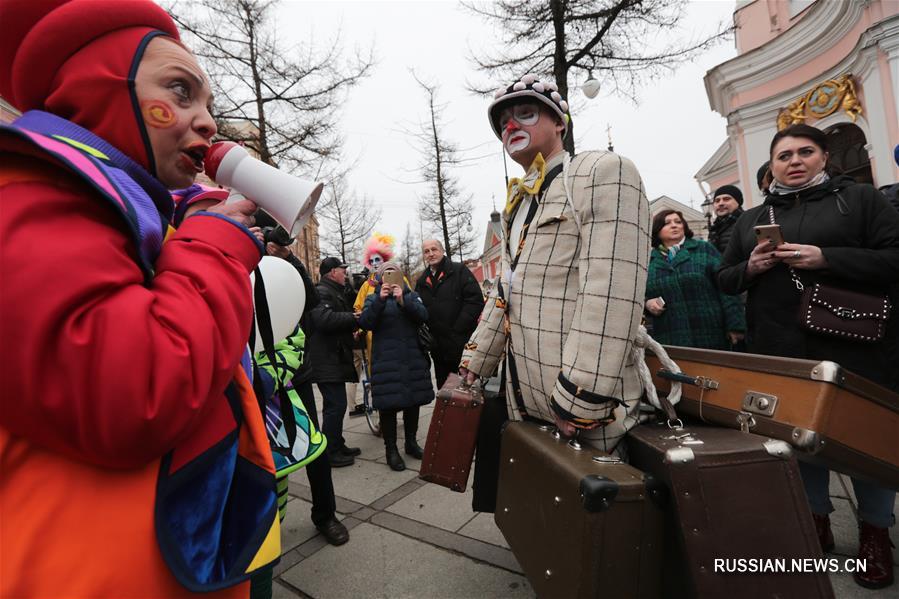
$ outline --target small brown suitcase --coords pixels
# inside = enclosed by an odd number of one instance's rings
[[[805,599],[834,597],[827,573],[809,573],[806,559],[823,558],[807,499],[792,449],[786,442],[719,427],[693,426],[672,429],[663,424],[645,424],[632,429],[626,438],[630,463],[667,484],[667,537],[665,573],[663,582],[667,597],[727,597],[731,599],[790,598]]]
[[[662,369],[656,357],[647,353],[647,363],[661,392],[670,389],[670,379],[682,380],[682,399],[677,406],[678,412],[690,415],[709,423],[748,430],[754,433],[786,441],[801,451],[798,458],[821,463],[838,471],[871,481],[891,489],[899,488],[899,395],[864,378],[844,370],[836,363],[678,347],[665,346],[669,355],[683,371],[683,375],[674,375]]]
[[[462,379],[456,374],[450,374],[442,388],[438,391],[427,437],[419,477],[426,481],[435,483],[460,493],[466,490],[475,449],[480,418],[484,405],[483,397],[479,382],[471,386],[464,385]]]
[[[645,480],[642,473],[617,458],[584,445],[578,450],[547,428],[524,422],[509,422],[503,432],[499,484],[495,520],[538,597],[545,598],[661,598],[661,558],[663,511],[655,500],[652,482]]]

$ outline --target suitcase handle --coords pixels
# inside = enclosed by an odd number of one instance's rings
[[[657,376],[661,378],[692,385],[703,389],[714,390],[718,389],[719,385],[718,381],[705,377],[700,376],[696,377],[691,376],[684,373],[676,373],[666,369],[662,369],[657,372]]]

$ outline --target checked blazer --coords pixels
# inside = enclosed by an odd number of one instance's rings
[[[574,157],[543,193],[534,216],[526,230],[515,270],[510,269],[516,249],[504,244],[504,270],[500,281],[506,302],[494,290],[489,297],[480,321],[463,354],[462,365],[480,376],[491,376],[508,350],[513,356],[526,415],[552,422],[554,412],[565,419],[614,420],[595,429],[583,432],[581,438],[611,452],[624,433],[637,423],[642,389],[630,354],[641,318],[650,246],[650,210],[639,174],[632,162],[611,152],[585,152]],[[507,376],[507,398],[513,419],[520,419],[522,414],[516,400],[511,376]],[[546,172],[564,161],[564,151],[547,160]],[[504,224],[507,237],[514,214],[505,213]]]

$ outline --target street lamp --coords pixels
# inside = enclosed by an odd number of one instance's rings
[[[701,208],[707,222],[706,229],[710,231],[712,216],[713,208],[713,202],[710,196],[706,196],[705,201],[701,204]]]
[[[457,213],[457,243],[459,254],[459,259],[460,263],[464,263],[462,249],[462,242],[461,233],[462,227],[461,225],[463,218],[466,222],[466,231],[471,232],[473,228],[471,221],[471,213]]]
[[[592,99],[598,95],[601,86],[599,81],[594,78],[591,70],[588,70],[588,79],[584,83],[581,88],[584,94],[587,98]]]

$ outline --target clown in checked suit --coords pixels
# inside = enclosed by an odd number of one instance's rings
[[[463,354],[460,372],[471,381],[477,376],[490,376],[505,358],[507,403],[512,420],[525,415],[556,424],[565,435],[575,435],[602,449],[613,452],[624,434],[640,420],[638,406],[643,390],[631,355],[640,324],[650,245],[650,211],[639,173],[629,160],[610,152],[585,151],[572,158],[562,148],[570,119],[568,105],[553,83],[539,81],[535,75],[528,75],[497,91],[488,112],[491,126],[510,157],[526,171],[524,178],[510,180],[503,222],[505,235],[503,273]]]

